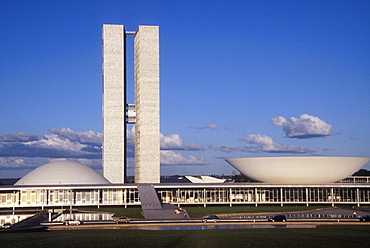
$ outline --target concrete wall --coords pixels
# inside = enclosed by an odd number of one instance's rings
[[[135,128],[136,135],[135,146],[135,183],[160,183],[160,128],[159,97],[159,26],[139,26],[134,39],[135,86],[136,121]]]
[[[123,25],[103,25],[103,102],[102,108],[103,112],[103,153],[102,157],[103,165],[103,176],[112,183],[123,183],[125,178],[126,165],[125,152],[125,137],[126,133],[125,114],[125,106],[126,102],[125,95],[125,31]]]

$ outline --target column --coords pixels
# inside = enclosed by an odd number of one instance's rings
[[[135,183],[160,183],[160,155],[159,100],[159,26],[139,26],[134,38],[135,88],[136,119],[135,130],[136,134],[135,143]]]
[[[102,157],[103,165],[103,176],[112,183],[124,183],[125,179],[126,166],[125,145],[126,128],[125,119],[125,106],[126,104],[125,89],[126,84],[125,79],[125,33],[123,25],[103,25],[103,102],[103,151]]]

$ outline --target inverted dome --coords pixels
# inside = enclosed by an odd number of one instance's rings
[[[75,162],[67,160],[62,160],[64,161],[59,161],[48,163],[37,168],[33,170],[20,179],[15,185],[67,185],[90,184],[109,184],[111,183],[95,170],[85,165]]]
[[[370,161],[370,158],[348,157],[258,157],[254,158],[242,158],[226,159],[226,161],[244,175],[249,178],[256,181],[265,183],[304,184],[333,183],[351,175]]]

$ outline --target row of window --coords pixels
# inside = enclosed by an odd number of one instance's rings
[[[205,188],[203,189],[158,189],[157,194],[163,203],[178,204],[217,204],[222,203],[226,204],[239,203],[292,203],[296,202],[305,203],[353,203],[370,204],[370,188]],[[72,190],[63,189],[55,190],[25,190],[10,192],[0,192],[0,206],[46,206],[91,205],[140,205],[139,194],[136,188],[133,189],[102,189],[80,190],[76,189]]]

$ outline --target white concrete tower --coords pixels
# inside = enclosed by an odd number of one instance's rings
[[[103,168],[103,176],[112,183],[124,183],[126,175],[126,149],[125,145],[126,137],[126,102],[125,51],[125,31],[123,25],[103,25],[103,63],[102,67],[103,71],[103,99],[102,103],[103,119],[103,150],[102,154]]]
[[[159,26],[139,26],[135,36],[134,41],[135,87],[135,103],[136,107],[135,136],[135,183],[160,183],[160,129],[159,96]]]

